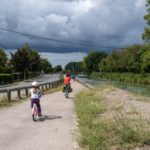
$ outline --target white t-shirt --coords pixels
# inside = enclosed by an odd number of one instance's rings
[[[30,88],[31,98],[32,99],[39,99],[41,97],[41,93],[39,89],[36,89],[32,88],[31,90]]]

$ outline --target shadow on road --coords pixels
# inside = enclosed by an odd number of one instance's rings
[[[66,99],[72,99],[73,101],[74,97],[69,97]]]
[[[56,119],[61,119],[62,117],[63,116],[53,115],[42,115],[39,119],[39,121],[42,121]]]

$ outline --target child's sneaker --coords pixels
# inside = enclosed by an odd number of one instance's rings
[[[41,115],[43,114],[38,114],[39,117],[43,116]]]

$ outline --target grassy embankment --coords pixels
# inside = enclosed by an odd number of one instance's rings
[[[126,82],[134,83],[145,84],[150,84],[150,74],[142,74],[126,73],[101,73],[93,72],[90,76],[91,78],[96,79],[103,79],[112,80]]]
[[[28,98],[23,96],[23,98],[15,100],[11,100],[13,101],[9,102],[6,96],[2,96],[2,98],[0,100],[0,108],[9,107],[16,104],[21,103],[26,100],[28,100],[26,99]],[[61,91],[63,87],[62,85],[59,86],[54,88],[50,88],[49,90],[43,92],[43,94],[49,94],[59,91]]]
[[[78,139],[81,146],[82,147],[89,150],[116,150],[131,149],[135,147],[141,147],[144,145],[149,145],[150,143],[150,126],[149,128],[150,121],[146,119],[144,119],[134,106],[130,106],[129,112],[123,111],[125,106],[116,104],[112,105],[107,100],[106,95],[107,95],[113,91],[114,89],[113,87],[107,86],[107,87],[97,90],[95,89],[84,91],[77,95],[75,101],[76,110],[78,118],[80,133]]]

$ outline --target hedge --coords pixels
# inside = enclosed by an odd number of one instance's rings
[[[0,74],[0,84],[12,83],[12,81],[13,75],[11,74]]]

